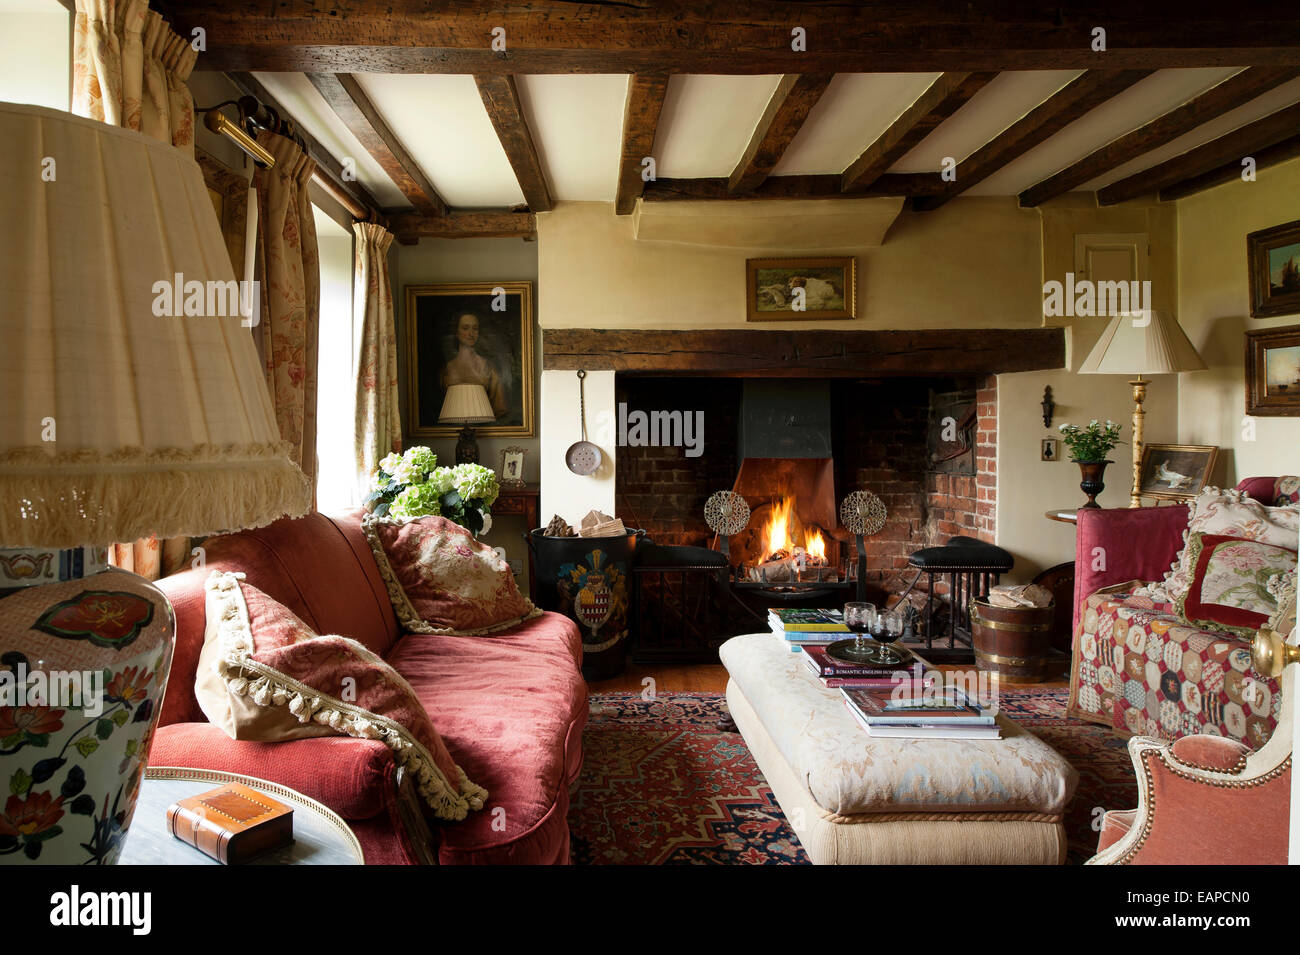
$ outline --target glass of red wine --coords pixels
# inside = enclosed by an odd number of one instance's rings
[[[840,653],[845,657],[855,662],[871,663],[877,661],[878,645],[865,640],[878,626],[878,613],[875,605],[868,602],[849,602],[844,605],[844,622],[848,629],[856,635],[853,643],[839,648]]]

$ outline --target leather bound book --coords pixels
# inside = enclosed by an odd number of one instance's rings
[[[259,791],[238,783],[232,783],[174,803],[167,809],[168,826],[173,836],[223,864],[242,864],[262,854],[292,843],[292,809]]]

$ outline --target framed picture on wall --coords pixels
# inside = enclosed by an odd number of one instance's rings
[[[1300,219],[1251,233],[1247,235],[1249,276],[1251,300],[1250,315],[1256,318],[1295,314],[1300,314]]]
[[[496,419],[475,428],[480,437],[530,437],[536,434],[533,309],[532,282],[501,282],[406,286],[406,312],[409,434],[415,437],[443,438],[457,436],[461,426],[437,423],[447,389],[453,384],[479,384],[484,387]]]
[[[498,476],[499,482],[502,486],[513,487],[522,487],[526,483],[523,476],[528,450],[517,446],[512,446],[501,449]]]
[[[1300,416],[1300,325],[1245,332],[1245,366],[1246,414],[1254,416]]]
[[[746,264],[746,319],[751,322],[774,321],[807,321],[856,318],[856,259],[852,257],[787,257],[779,258],[747,259]]]
[[[1202,490],[1209,480],[1217,458],[1218,446],[1200,446],[1157,444],[1143,444],[1140,466],[1139,492],[1141,496],[1173,500],[1191,500]]]

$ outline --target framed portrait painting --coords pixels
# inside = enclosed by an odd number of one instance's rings
[[[1172,500],[1190,500],[1200,493],[1210,479],[1217,458],[1218,446],[1192,446],[1145,443],[1142,448],[1140,468],[1139,495],[1148,497]]]
[[[1294,314],[1300,314],[1300,219],[1248,234],[1247,239],[1251,302],[1250,315],[1257,318]]]
[[[856,318],[856,259],[852,257],[789,257],[783,258],[748,259],[746,263],[746,319],[751,322],[774,321],[806,321]]]
[[[409,433],[415,437],[455,437],[461,426],[437,422],[447,389],[454,384],[481,384],[484,388],[496,420],[475,426],[479,436],[530,437],[536,434],[532,282],[500,282],[407,286],[405,319],[407,336]]]
[[[1246,414],[1252,416],[1300,416],[1300,325],[1245,332],[1245,364]]]

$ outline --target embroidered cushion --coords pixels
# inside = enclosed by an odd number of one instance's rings
[[[458,635],[478,635],[505,630],[542,613],[529,599],[520,594],[507,562],[491,547],[476,540],[468,530],[441,516],[428,516],[405,521],[371,516],[363,520],[363,529],[386,584],[399,622],[410,632]]]
[[[1156,600],[1176,605],[1186,594],[1191,584],[1192,565],[1188,555],[1187,541],[1195,533],[1254,540],[1293,550],[1297,549],[1297,530],[1300,525],[1300,508],[1295,504],[1269,506],[1255,500],[1238,490],[1223,490],[1210,487],[1204,489],[1189,505],[1189,520],[1183,547],[1163,581],[1144,589],[1144,593]]]
[[[396,760],[415,779],[419,791],[437,817],[452,821],[464,819],[470,809],[481,809],[488,793],[469,780],[453,759],[413,689],[396,670],[357,641],[337,635],[318,635],[292,612],[243,580],[243,574],[212,572],[207,582],[207,629],[196,682],[196,696],[206,716],[233,738],[274,742],[307,736],[342,735],[381,741],[392,749]]]
[[[1292,475],[1278,477],[1275,483],[1273,504],[1279,506],[1300,503],[1300,476]]]
[[[1296,550],[1251,540],[1197,533],[1190,536],[1187,548],[1192,568],[1191,584],[1177,606],[1178,614],[1190,625],[1226,632],[1249,638],[1277,612],[1280,597],[1287,586],[1288,578],[1295,579]]]

